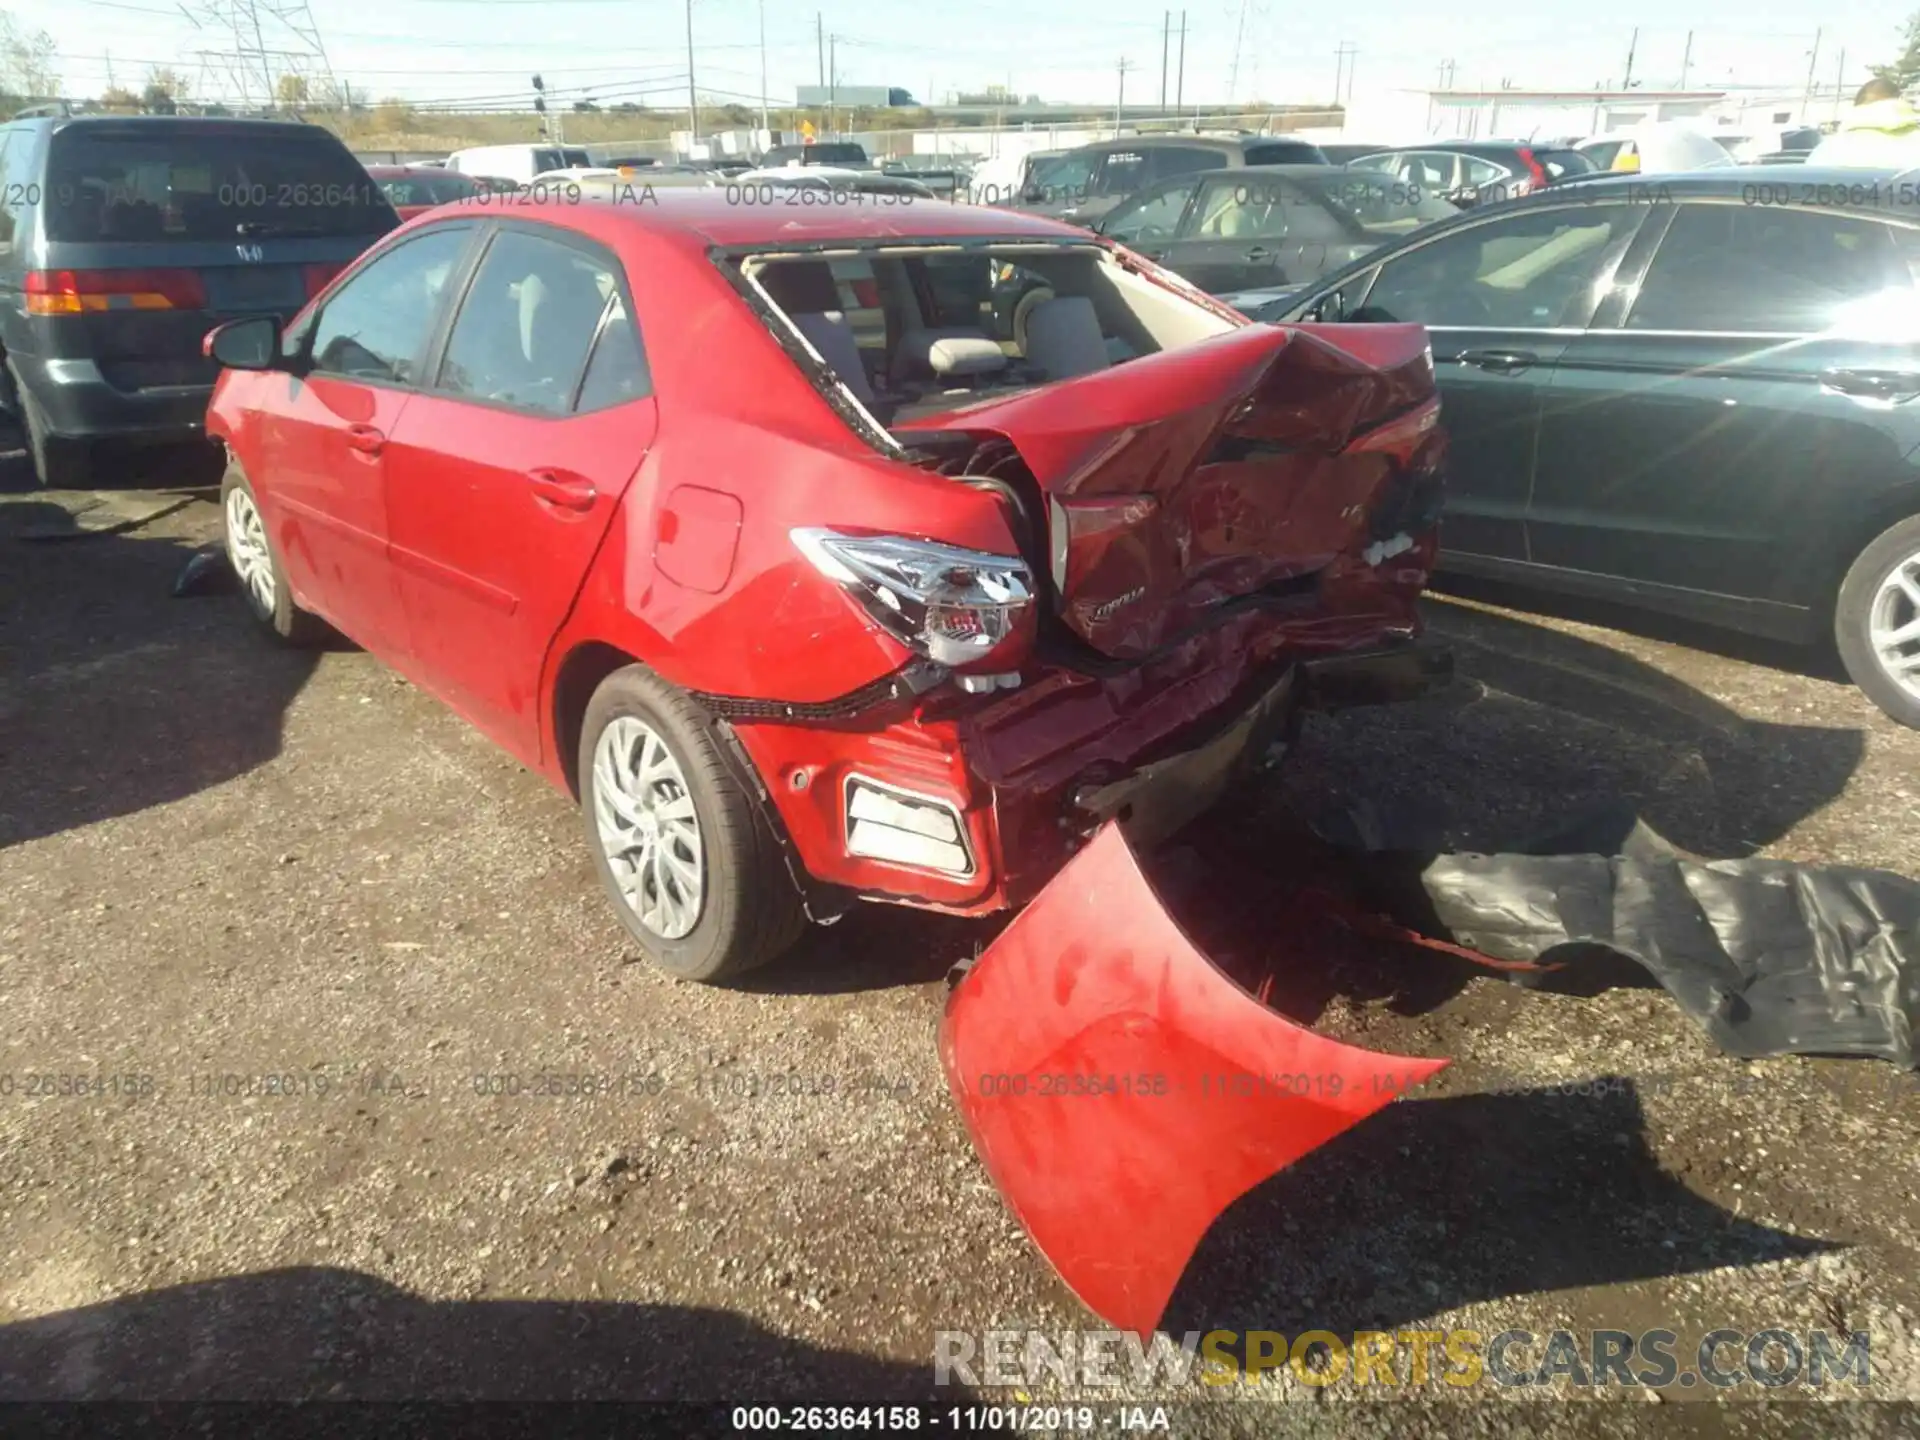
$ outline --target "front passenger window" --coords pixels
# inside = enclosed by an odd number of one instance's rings
[[[353,276],[328,301],[313,328],[309,354],[313,372],[395,384],[412,384],[448,278],[473,232],[469,225],[430,230],[390,249]]]

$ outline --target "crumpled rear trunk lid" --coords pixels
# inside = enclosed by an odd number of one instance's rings
[[[1411,325],[1287,327],[1252,325],[1204,341],[954,412],[936,422],[941,429],[999,433],[1012,443],[1048,498],[1053,580],[1062,620],[1087,643],[1115,659],[1149,654],[1203,624],[1215,608],[1259,592],[1302,583],[1343,553],[1365,548],[1375,507],[1404,470],[1438,466],[1441,444],[1431,358],[1423,328]]]

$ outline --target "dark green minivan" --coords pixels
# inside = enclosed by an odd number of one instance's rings
[[[201,353],[202,338],[217,322],[264,313],[285,322],[365,247],[399,223],[378,184],[330,131],[300,122],[188,117],[29,113],[0,127],[0,351],[4,351],[4,404],[24,431],[41,484],[65,488],[88,484],[93,443],[108,438],[145,442],[187,439],[199,433],[218,367]]]

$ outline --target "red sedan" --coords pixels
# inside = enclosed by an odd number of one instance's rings
[[[434,168],[390,165],[366,166],[368,174],[379,186],[402,220],[407,221],[439,205],[475,198],[488,193],[488,186],[478,179],[458,172]]]
[[[309,641],[333,626],[443,700],[582,804],[587,838],[620,917],[650,956],[677,976],[710,981],[765,961],[860,897],[979,915],[1028,901],[1108,819],[1147,839],[1183,824],[1273,754],[1304,706],[1413,694],[1435,678],[1414,607],[1435,555],[1442,447],[1429,351],[1418,326],[1258,326],[1096,235],[1036,217],[894,196],[799,197],[774,185],[649,193],[637,185],[596,199],[433,212],[386,236],[277,336],[269,319],[232,321],[207,338],[224,371],[207,422],[231,456],[223,491],[228,553],[257,617],[283,641]],[[1018,341],[993,301],[1005,283],[1024,297]]]

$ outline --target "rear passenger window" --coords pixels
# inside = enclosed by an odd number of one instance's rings
[[[1149,178],[1154,181],[1173,179],[1177,177],[1225,167],[1226,159],[1222,153],[1213,150],[1169,146],[1158,148],[1153,152]]]
[[[1387,261],[1364,301],[1363,318],[1456,327],[1545,328],[1584,324],[1596,300],[1597,290],[1625,236],[1639,223],[1643,212],[1624,204],[1593,204],[1552,210],[1522,211],[1451,233]]]
[[[568,411],[602,315],[617,288],[613,261],[564,242],[515,229],[500,231],[486,252],[452,329],[436,388],[455,395],[553,415]]]
[[[608,407],[643,397],[650,393],[650,379],[636,328],[626,311],[624,300],[616,291],[590,357],[575,406],[576,411],[585,412]]]
[[[411,384],[448,279],[472,233],[471,226],[461,225],[427,231],[394,247],[356,273],[329,299],[314,325],[310,347],[312,369],[318,372],[387,383]]]
[[[1678,210],[1653,259],[1625,322],[1628,329],[1802,334],[1823,331],[1840,319],[1841,307],[1876,296],[1887,289],[1911,289],[1912,280],[1900,261],[1889,227],[1880,221],[1818,211],[1766,206],[1688,204]]]
[[[1092,194],[1103,196],[1123,196],[1143,187],[1150,179],[1149,158],[1144,152],[1134,150],[1116,150],[1107,153],[1097,168],[1094,178],[1089,188]]]

